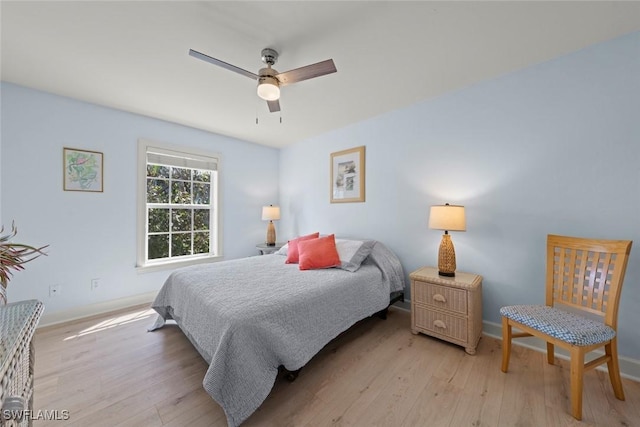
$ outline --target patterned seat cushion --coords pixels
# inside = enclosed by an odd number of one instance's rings
[[[535,329],[555,338],[577,346],[585,346],[602,343],[610,340],[615,337],[616,333],[614,329],[602,323],[552,307],[541,305],[514,305],[502,307],[500,311],[501,315]]]

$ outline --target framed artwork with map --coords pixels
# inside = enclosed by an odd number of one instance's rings
[[[331,153],[331,173],[330,203],[365,202],[365,146],[361,146],[355,148],[333,153]]]
[[[103,153],[99,152],[65,147],[63,149],[63,187],[64,191],[103,192]]]

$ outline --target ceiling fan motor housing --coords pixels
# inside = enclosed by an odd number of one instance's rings
[[[275,78],[278,73],[275,69],[269,67],[265,67],[260,69],[258,74],[260,78],[266,77],[270,77]]]
[[[280,83],[276,76],[279,73],[275,69],[268,67],[262,68],[259,72],[258,85],[269,84],[280,87],[279,86]]]

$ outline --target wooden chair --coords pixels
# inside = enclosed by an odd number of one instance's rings
[[[620,401],[625,399],[619,371],[616,334],[618,308],[622,286],[632,242],[617,240],[599,240],[549,235],[547,241],[546,305],[516,305],[501,307],[503,340],[502,371],[507,373],[509,362],[512,338],[534,336],[547,341],[547,362],[554,365],[554,345],[566,349],[570,354],[570,368],[572,415],[579,421],[582,417],[583,373],[606,362],[614,394]],[[603,346],[605,354],[585,364],[585,354]],[[512,333],[512,326],[523,332]],[[555,306],[562,306],[565,310],[560,309]]]

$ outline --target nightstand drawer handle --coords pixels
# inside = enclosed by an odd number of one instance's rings
[[[446,299],[443,295],[439,294],[434,294],[433,296],[433,300],[439,302],[446,303]]]
[[[446,329],[446,324],[441,320],[435,320],[433,323],[434,327],[444,329]]]

